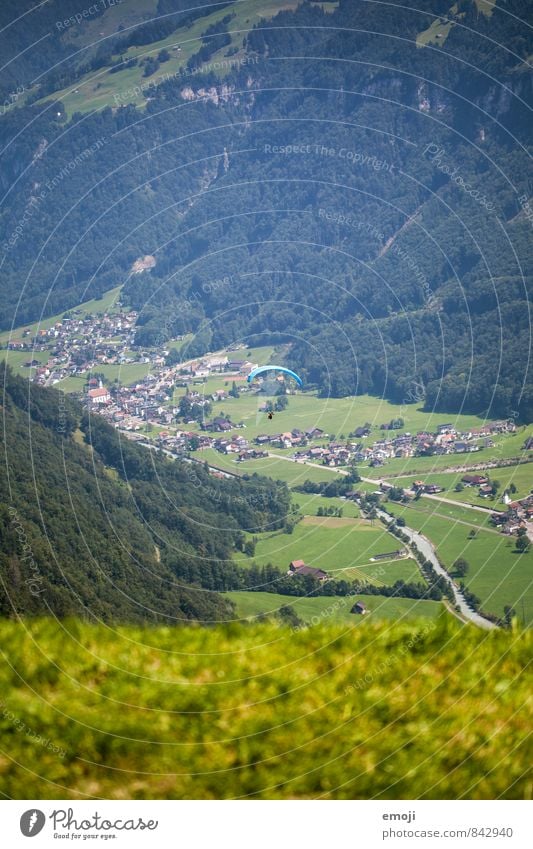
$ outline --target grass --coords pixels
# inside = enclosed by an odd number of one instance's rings
[[[151,370],[151,363],[131,363],[120,365],[119,364],[113,365],[97,364],[93,371],[104,375],[109,383],[117,380],[124,385],[128,385],[142,380]],[[75,392],[82,392],[87,381],[88,375],[85,374],[81,375],[77,375],[66,378],[56,386],[66,393]]]
[[[396,560],[381,562],[375,562],[366,566],[362,566],[356,569],[347,569],[340,572],[334,572],[332,577],[340,578],[363,580],[374,585],[392,586],[397,580],[402,580],[407,582],[426,583],[415,560],[411,558],[404,558]]]
[[[4,348],[0,350],[0,361],[5,361],[16,373],[26,377],[32,376],[36,368],[24,366],[24,363],[32,360],[36,360],[41,364],[46,363],[49,358],[49,351],[30,351],[32,350],[21,351],[9,350]]]
[[[331,481],[333,472],[327,468],[317,468],[271,456],[267,458],[237,462],[234,455],[226,455],[218,452],[214,449],[209,448],[196,452],[195,457],[221,469],[239,475],[256,473],[287,482],[291,486],[302,484],[308,479],[316,482]],[[300,493],[295,494],[298,498]]]
[[[339,498],[325,498],[320,495],[296,492],[292,491],[292,505],[298,505],[299,510],[303,515],[310,516],[316,516],[317,509],[330,507],[342,509],[344,517],[358,518],[359,514],[359,510],[353,502]]]
[[[193,334],[187,334],[182,339],[178,339],[170,340],[166,342],[164,347],[168,350],[180,350],[186,347],[190,342],[193,338]]]
[[[213,409],[217,414],[222,410],[236,422],[244,421],[246,425],[246,437],[251,440],[260,434],[272,434],[299,429],[303,431],[318,427],[328,435],[333,435],[339,440],[367,422],[372,426],[372,433],[362,444],[370,444],[381,436],[380,425],[400,416],[404,419],[404,427],[392,432],[394,436],[406,432],[415,433],[422,430],[436,431],[437,425],[452,420],[456,429],[465,430],[485,424],[487,420],[479,416],[442,414],[423,411],[418,404],[393,404],[383,399],[366,395],[341,398],[319,398],[315,392],[304,391],[288,397],[288,407],[284,411],[275,413],[271,421],[259,408],[269,397],[262,393],[242,393],[238,399],[229,398],[215,405]],[[518,434],[495,437],[495,446],[469,455],[445,455],[441,457],[420,457],[387,461],[385,466],[364,471],[369,476],[378,479],[392,475],[428,474],[453,466],[461,466],[489,459],[519,456],[524,440],[533,431],[532,427],[520,428]],[[200,386],[194,387],[207,395],[218,389],[231,389],[232,377],[222,374],[208,378],[205,390]],[[252,361],[266,364],[273,358],[275,349],[270,347],[252,349]],[[247,353],[238,351],[233,356],[244,359]],[[176,395],[184,394],[186,388],[177,388]],[[241,380],[240,385],[247,386]]]
[[[423,47],[429,44],[434,45],[443,45],[455,23],[452,21],[441,23],[440,18],[436,18],[427,29],[417,35],[416,41],[417,45]]]
[[[466,509],[460,505],[451,505],[445,502],[430,498],[422,497],[421,499],[410,502],[408,515],[411,516],[413,511],[416,513],[425,515],[427,517],[436,516],[456,522],[463,523],[468,526],[473,529],[481,528],[494,529],[490,522],[490,512],[483,512]],[[393,502],[388,502],[390,506]]]
[[[306,516],[301,520],[301,525],[305,527],[322,527],[328,529],[343,529],[346,533],[351,529],[356,528],[361,531],[364,530],[371,532],[374,530],[371,524],[364,519],[357,519],[349,517],[323,516]]]
[[[440,603],[432,601],[359,595],[352,597],[319,597],[315,598],[295,597],[265,592],[234,591],[226,594],[235,603],[238,616],[247,619],[263,615],[273,615],[283,606],[291,606],[302,621],[307,625],[330,624],[356,625],[383,620],[395,622],[424,619],[435,619],[444,611]],[[357,599],[363,601],[368,611],[366,615],[354,614],[349,611]]]
[[[389,503],[386,508],[396,516],[403,516],[408,526],[421,531],[436,547],[439,558],[445,567],[451,572],[453,562],[461,556],[471,565],[469,572],[464,580],[466,585],[480,598],[484,609],[502,617],[505,605],[514,607],[522,624],[529,627],[533,622],[533,593],[531,593],[533,553],[519,554],[514,551],[515,541],[501,534],[495,534],[482,528],[477,531],[475,539],[468,539],[469,529],[451,519],[447,519]]]
[[[243,554],[236,555],[236,559],[244,565],[253,561],[260,565],[270,563],[282,569],[287,569],[291,560],[302,559],[309,565],[330,572],[341,569],[356,568],[365,565],[376,568],[378,564],[371,563],[371,558],[377,554],[392,551],[398,548],[398,542],[393,536],[385,531],[382,524],[377,521],[373,528],[368,520],[351,519],[349,524],[342,528],[328,526],[327,524],[315,525],[305,524],[305,520],[296,525],[292,534],[286,534],[281,531],[259,534],[254,556],[250,558]]]
[[[488,17],[492,15],[494,8],[496,4],[496,0],[474,0],[478,10]]]
[[[318,626],[297,631],[277,624],[226,625],[210,628],[138,627],[91,625],[75,621],[0,621],[0,668],[2,752],[0,756],[0,792],[4,798],[25,799],[316,799],[526,799],[530,790],[531,753],[527,740],[531,693],[527,670],[533,639],[532,633],[486,632],[457,623],[451,616],[403,620],[400,613],[392,612],[393,621],[379,621],[392,600],[364,599],[378,608],[366,617],[350,615],[350,623],[332,624],[330,616],[320,617]],[[417,603],[419,609],[431,610],[431,602]]]

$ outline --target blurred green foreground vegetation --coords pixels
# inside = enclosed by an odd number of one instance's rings
[[[274,623],[179,627],[93,626],[76,620],[0,621],[0,731],[0,792],[10,798],[313,798],[523,798],[531,795],[531,748],[527,745],[531,713],[531,681],[526,672],[531,655],[532,632],[483,632],[443,616],[435,622],[422,621],[405,624],[367,624],[362,628],[322,625],[300,629]]]

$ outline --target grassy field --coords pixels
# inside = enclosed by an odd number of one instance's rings
[[[218,452],[214,449],[209,448],[197,452],[194,456],[202,461],[206,461],[211,465],[238,475],[257,473],[287,482],[289,486],[299,485],[308,479],[314,482],[330,481],[335,473],[326,467],[319,468],[272,456],[260,459],[237,462],[234,455],[226,455]],[[295,497],[299,499],[300,493],[295,493]]]
[[[499,533],[490,522],[490,511],[483,512],[466,509],[460,505],[451,505],[445,502],[431,498],[423,497],[418,500],[411,501],[409,505],[409,512],[407,515],[411,516],[413,512],[424,515],[426,517],[436,516],[456,522],[465,524],[467,533],[470,529],[485,528],[499,535]],[[393,502],[388,502],[388,506],[393,506]]]
[[[359,509],[353,502],[345,500],[341,498],[326,498],[320,495],[296,492],[292,492],[292,505],[298,505],[300,511],[303,515],[312,516],[316,515],[317,509],[330,507],[342,509],[344,517],[358,518],[359,514]]]
[[[234,422],[243,420],[247,426],[247,438],[253,438],[260,433],[271,434],[288,431],[297,428],[303,431],[313,428],[320,428],[326,433],[339,439],[368,422],[373,426],[372,435],[366,440],[369,444],[381,435],[379,425],[387,422],[401,414],[405,423],[404,428],[394,433],[413,432],[424,429],[436,429],[437,424],[450,420],[450,417],[422,411],[417,405],[394,405],[383,399],[370,396],[352,396],[344,398],[318,398],[315,392],[304,392],[288,398],[288,407],[283,412],[275,413],[272,420],[258,410],[267,398],[264,394],[254,395],[243,394],[239,399],[226,399],[221,406]],[[409,474],[405,464],[413,460],[393,460],[384,467],[369,471],[378,478],[390,472]],[[456,427],[467,428],[480,425],[486,421],[475,416],[455,416]],[[449,465],[457,462],[457,458],[452,456],[434,458],[416,458],[416,462],[443,460]],[[224,388],[225,375],[221,375],[220,384],[214,388]],[[519,450],[526,436],[522,436],[520,443],[515,450]],[[484,454],[481,450],[475,456],[476,461]],[[423,463],[426,468],[432,468],[431,464]],[[460,463],[466,462],[463,454]],[[210,383],[208,391],[213,391]]]
[[[428,619],[433,620],[444,612],[441,603],[432,601],[359,595],[353,597],[321,597],[315,598],[295,597],[265,592],[254,592],[238,591],[225,594],[235,603],[237,615],[244,619],[254,618],[261,615],[275,614],[281,607],[289,605],[293,608],[300,619],[306,624],[314,626],[318,624],[345,624],[350,626],[384,620],[395,622],[404,622],[410,620]],[[354,614],[349,611],[357,600],[362,600],[368,611],[366,615]]]
[[[316,518],[322,524],[308,524],[305,519],[296,525],[292,534],[286,534],[281,531],[256,535],[258,540],[254,556],[250,558],[243,554],[235,555],[238,562],[244,565],[254,562],[260,565],[270,563],[282,569],[288,569],[291,560],[302,559],[308,565],[333,573],[338,570],[357,569],[362,566],[368,566],[368,577],[375,573],[383,583],[392,583],[400,577],[407,579],[412,575],[413,569],[409,561],[399,561],[394,568],[395,578],[390,582],[386,576],[388,565],[381,563],[372,563],[371,558],[377,554],[393,551],[399,547],[395,538],[384,530],[383,525],[377,521],[373,527],[368,520],[354,519],[339,520],[347,523],[340,528],[329,524],[338,520]]]
[[[498,615],[503,615],[505,604],[514,607],[521,622],[528,627],[533,623],[533,606],[532,575],[533,553],[519,554],[515,552],[515,541],[501,534],[495,534],[482,528],[478,530],[475,539],[468,539],[469,528],[450,519],[446,519],[406,507],[395,506],[389,503],[386,508],[395,515],[404,517],[407,525],[420,531],[435,544],[439,558],[444,566],[450,570],[454,561],[461,556],[471,565],[464,582],[481,599],[483,608]]]
[[[4,348],[0,350],[0,362],[4,361],[18,374],[28,378],[34,373],[36,367],[31,367],[25,366],[25,363],[36,359],[40,364],[46,363],[49,358],[49,351],[44,351],[34,352],[30,350],[24,351],[15,351]]]
[[[427,46],[428,44],[442,46],[446,40],[452,27],[455,25],[453,21],[442,23],[439,18],[436,18],[428,28],[419,34],[416,39],[417,46]]]
[[[392,612],[393,622],[379,622],[379,608],[385,615],[385,600],[369,617],[350,616],[351,626],[330,623],[327,616],[315,627],[298,631],[276,624],[232,625],[202,628],[100,626],[71,621],[0,621],[0,671],[2,752],[0,756],[0,794],[13,799],[214,799],[218,798],[335,799],[525,799],[530,791],[531,752],[528,742],[531,690],[527,672],[533,637],[532,633],[486,632],[455,622],[450,615],[403,621],[401,612]]]

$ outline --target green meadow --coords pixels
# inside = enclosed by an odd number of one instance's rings
[[[275,614],[284,606],[292,607],[302,622],[314,626],[318,624],[343,624],[351,626],[382,620],[396,622],[423,619],[434,619],[443,614],[443,606],[438,602],[426,600],[418,600],[380,596],[355,595],[351,597],[319,597],[315,598],[295,597],[265,592],[236,591],[225,594],[235,603],[237,616],[243,619],[252,619],[258,616]],[[356,601],[363,601],[368,612],[364,615],[351,613],[351,609]]]
[[[340,498],[326,498],[318,494],[297,492],[292,491],[292,503],[294,507],[298,507],[299,512],[308,516],[316,516],[318,508],[324,509],[329,508],[342,509],[344,517],[356,518],[359,517],[359,510],[357,506],[354,502]]]
[[[370,560],[377,554],[395,551],[401,544],[376,521],[373,527],[369,520],[310,517],[298,523],[290,535],[280,531],[268,532],[256,535],[257,543],[254,556],[250,557],[243,554],[236,555],[236,560],[243,565],[253,562],[262,565],[269,563],[282,569],[288,569],[291,560],[304,560],[306,564],[333,574],[341,570],[358,570],[346,574],[339,572],[338,577],[359,577],[359,567],[367,566],[367,577],[377,576],[378,582],[389,584],[401,578],[409,581],[413,574],[413,564],[408,559],[389,563],[375,563]],[[388,569],[394,577],[388,578]]]
[[[316,393],[303,391],[288,397],[288,406],[283,412],[274,413],[272,421],[258,409],[268,399],[266,395],[244,393],[237,399],[229,398],[217,405],[236,422],[243,421],[247,424],[247,437],[254,437],[260,433],[271,434],[289,431],[295,428],[305,431],[314,428],[320,428],[328,435],[340,440],[348,437],[349,433],[368,422],[372,427],[371,436],[361,442],[370,444],[381,436],[379,425],[401,415],[404,419],[405,427],[393,433],[414,432],[425,429],[436,429],[437,424],[448,421],[450,417],[422,411],[417,404],[407,405],[395,405],[383,399],[365,395],[340,398],[318,398]],[[379,478],[389,471],[406,474],[406,464],[413,460],[392,460],[384,467],[369,471],[371,476]],[[474,416],[455,416],[456,427],[481,426],[485,420]],[[216,388],[229,388],[223,384],[228,378],[222,374],[220,378],[210,379],[209,392]],[[421,461],[446,460],[448,464],[457,462],[457,457],[450,456],[439,458],[416,458],[416,465]],[[481,459],[482,450],[474,456]],[[460,462],[465,463],[463,454]],[[523,436],[519,447],[525,441]],[[231,377],[228,385],[231,389]]]
[[[236,455],[219,453],[215,449],[209,448],[195,452],[195,458],[208,463],[220,469],[237,475],[252,474],[256,473],[287,482],[289,486],[301,485],[308,479],[314,482],[330,481],[335,473],[326,467],[315,467],[291,461],[287,452],[287,459],[274,456],[239,462],[236,459]],[[294,494],[299,498],[300,493]]]
[[[35,367],[26,366],[25,363],[35,360],[42,364],[46,363],[49,358],[49,351],[33,351],[29,350],[23,351],[15,351],[4,348],[0,350],[0,361],[4,361],[14,370],[16,374],[20,374],[26,377],[30,377],[34,373]]]
[[[466,533],[471,529],[484,528],[500,536],[500,532],[496,530],[490,522],[490,511],[479,511],[466,508],[460,504],[454,505],[432,498],[428,498],[423,495],[420,499],[416,499],[410,502],[409,507],[409,517],[415,512],[428,518],[434,516],[450,520],[465,525]],[[389,501],[387,505],[394,509],[394,503]]]
[[[469,563],[470,569],[464,580],[466,586],[480,598],[483,609],[503,617],[505,605],[514,607],[522,624],[529,626],[533,623],[533,598],[532,587],[533,553],[520,554],[515,552],[515,539],[482,528],[478,529],[474,539],[469,538],[469,528],[450,519],[446,519],[406,507],[388,503],[387,508],[393,515],[403,516],[408,526],[420,531],[436,545],[439,558],[445,567],[452,573],[452,563],[461,556]]]
[[[533,636],[530,632],[486,632],[460,623],[431,602],[366,598],[372,613],[335,624],[313,599],[314,608],[299,613],[319,617],[316,627],[295,630],[274,622],[221,625],[214,627],[113,627],[73,621],[33,620],[0,622],[0,642],[7,661],[0,664],[1,712],[0,792],[4,798],[27,799],[288,799],[524,799],[530,795],[531,752],[526,717],[532,706],[528,674]],[[236,601],[242,615],[254,615],[243,598]],[[416,606],[425,618],[409,618]]]
[[[126,364],[97,365],[93,371],[103,375],[110,384],[116,380],[125,385],[128,385],[142,380],[146,375],[150,373],[151,367],[151,363],[132,363]],[[82,393],[87,380],[87,374],[77,375],[66,378],[58,383],[56,387],[67,393],[76,392]]]

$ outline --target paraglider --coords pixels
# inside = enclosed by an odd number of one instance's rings
[[[251,383],[254,379],[254,378],[266,372],[277,371],[288,375],[294,379],[301,388],[303,386],[303,382],[299,376],[294,372],[287,368],[275,365],[267,365],[265,366],[261,366],[253,370],[249,375],[246,382]]]

